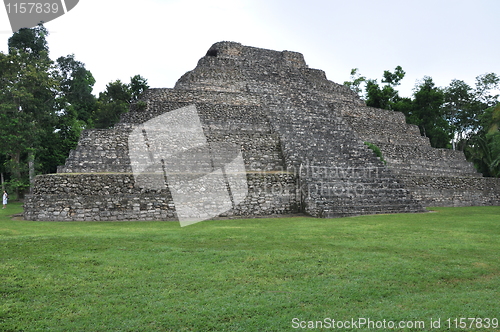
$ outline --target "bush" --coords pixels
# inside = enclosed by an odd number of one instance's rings
[[[368,146],[384,164],[388,164],[387,163],[383,157],[382,153],[379,147],[372,143],[368,142],[364,142],[364,144]]]

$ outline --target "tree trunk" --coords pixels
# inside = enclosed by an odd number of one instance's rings
[[[12,163],[11,168],[12,166],[12,173],[15,180],[21,181],[21,167],[20,162],[21,154],[18,150],[16,153],[12,155],[11,161]],[[16,185],[15,188],[16,197],[19,197],[19,186]]]
[[[32,150],[29,150],[28,154],[28,158],[29,176],[30,190],[30,194],[32,193],[34,180],[35,174],[35,158],[34,154]]]

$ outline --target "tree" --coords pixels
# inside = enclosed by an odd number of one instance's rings
[[[7,168],[11,174],[11,181],[15,190],[19,191],[28,186],[35,174],[35,160],[44,130],[54,127],[57,102],[58,81],[52,61],[48,58],[48,50],[45,39],[47,32],[42,24],[32,29],[21,29],[9,39],[9,54],[0,53],[0,130],[3,141],[0,147],[0,152],[7,157]]]
[[[92,92],[95,81],[91,72],[87,70],[82,62],[76,60],[73,54],[67,56],[58,58],[55,66],[54,74],[59,83],[56,89],[57,98],[56,96],[55,114],[52,125],[45,128],[41,133],[40,144],[37,150],[37,168],[40,173],[52,173],[57,171],[57,166],[63,164],[70,150],[76,148],[80,134],[83,129],[93,127],[92,118],[96,108],[96,99]]]
[[[386,83],[392,86],[396,86],[400,84],[400,82],[404,77],[406,73],[403,70],[401,66],[397,66],[395,69],[394,73],[390,73],[392,72],[386,70],[383,74],[384,78],[381,82]]]
[[[40,23],[35,27],[30,29],[24,28],[13,34],[13,35],[8,41],[9,52],[21,52],[25,54],[28,54],[35,58],[39,58],[42,56],[48,57],[49,50],[48,45],[46,38],[49,34],[46,28]]]
[[[476,84],[475,95],[476,99],[489,107],[495,106],[498,102],[499,95],[497,94],[492,95],[491,92],[500,90],[500,78],[497,74],[493,73],[488,73],[486,74],[480,75],[476,77]]]
[[[382,87],[377,83],[377,80],[366,80],[366,97],[367,95],[366,104],[368,106],[390,110],[394,110],[395,105],[400,101],[399,92],[394,88],[399,85],[401,80],[404,78],[405,74],[401,66],[397,66],[394,72],[384,71],[382,83],[386,84]]]
[[[366,77],[362,76],[361,75],[358,68],[354,68],[353,70],[352,68],[350,75],[351,81],[345,81],[343,84],[348,87],[359,96],[361,97],[361,91],[362,93],[361,84],[366,81]]]
[[[483,126],[486,130],[486,134],[485,136],[487,144],[487,148],[491,157],[491,162],[487,165],[491,176],[500,177],[500,102],[495,107],[491,107],[486,110],[481,118]]]
[[[444,90],[436,86],[431,77],[424,77],[424,80],[416,86],[414,94],[413,105],[411,111],[412,115],[411,119],[416,119],[414,124],[418,125],[423,136],[429,137],[432,146],[438,148],[445,148],[450,147],[451,136],[450,131],[450,126],[446,119],[443,105],[444,103]]]
[[[49,58],[46,37],[48,32],[41,24],[31,29],[21,29],[9,39],[9,54],[0,53],[0,130],[4,139],[0,151],[7,161],[5,166],[12,187],[19,192],[28,187],[37,172],[46,173],[55,172],[58,165],[63,164],[70,150],[76,146],[81,130],[92,126],[91,119],[95,109],[95,98],[91,93],[95,81],[92,75],[81,62],[75,60],[73,55],[59,58],[57,65]]]
[[[141,94],[148,89],[147,80],[139,75],[137,75],[131,78],[131,82],[128,84],[123,83],[119,80],[107,84],[106,91],[100,93],[97,104],[97,110],[94,121],[96,128],[109,128],[115,124],[120,120],[121,115],[129,111],[130,104],[138,100]]]
[[[2,140],[0,147],[0,171],[5,177],[11,189],[21,193],[29,186],[36,173],[51,173],[56,171],[57,166],[63,164],[69,153],[77,144],[81,131],[86,128],[93,128],[97,125],[102,128],[106,128],[114,124],[124,112],[128,111],[130,103],[136,102],[148,87],[147,80],[139,75],[132,77],[130,84],[124,84],[119,81],[108,84],[106,91],[99,96],[99,100],[91,93],[96,80],[82,62],[76,60],[74,54],[58,58],[56,63],[50,59],[46,38],[48,32],[41,23],[32,29],[21,29],[9,39],[9,51],[6,55],[0,51],[0,133]]]
[[[132,95],[127,84],[123,83],[119,80],[107,84],[106,91],[99,94],[97,105],[97,110],[94,121],[96,128],[108,128],[110,127],[119,121],[121,115],[129,110],[129,105]]]
[[[479,116],[481,126],[478,132],[474,133],[467,139],[464,151],[468,160],[473,161],[477,169],[485,176],[500,177],[500,103],[493,107],[488,108],[483,114]]]
[[[75,60],[75,55],[67,55],[69,56],[57,58],[57,64],[61,78],[61,91],[63,94],[66,102],[67,112],[75,112],[77,120],[83,121],[85,127],[92,127],[92,116],[96,109],[96,98],[92,93],[93,87],[96,82],[91,72],[87,70],[82,62]]]
[[[131,82],[129,85],[130,92],[131,94],[131,102],[136,102],[144,92],[148,89],[149,89],[149,86],[146,79],[139,75],[135,75],[135,76],[131,78]]]
[[[464,146],[463,143],[472,133],[477,132],[479,124],[478,120],[478,116],[487,106],[478,100],[477,99],[473,88],[461,80],[453,80],[448,87],[444,89],[445,102],[444,105],[445,116],[450,125],[450,133],[453,139],[453,145],[455,149],[463,150]],[[462,144],[457,143],[462,142]]]

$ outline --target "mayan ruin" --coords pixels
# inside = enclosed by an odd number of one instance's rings
[[[219,217],[251,217],[285,215],[304,213],[314,217],[327,218],[372,214],[424,212],[424,208],[430,206],[455,206],[500,205],[500,179],[483,178],[460,151],[432,148],[427,137],[422,136],[417,126],[407,124],[402,113],[369,107],[350,89],[327,79],[323,71],[309,68],[301,53],[261,49],[230,42],[220,42],[213,45],[199,61],[196,68],[182,76],[173,88],[148,90],[114,128],[85,130],[82,134],[77,147],[55,174],[36,176],[33,193],[26,197],[24,217],[28,220],[57,221],[179,220],[176,204],[173,180],[163,182],[163,177],[153,178],[151,185],[139,185],[131,152],[131,144],[141,143],[144,124],[180,109],[196,112],[206,140],[206,150],[192,153],[194,159],[184,159],[187,165],[204,153],[212,157],[211,170],[215,172],[241,155],[244,168],[232,173],[226,169],[221,173],[230,191],[230,204]],[[145,144],[157,146],[156,140],[171,141],[171,133],[177,129],[165,125],[162,133],[149,137]],[[232,180],[242,174],[247,187],[235,189]],[[365,141],[380,147],[384,160],[377,157]],[[160,151],[166,155],[160,160],[168,167],[169,151]],[[218,211],[228,204],[214,207]],[[198,195],[188,190],[185,195]],[[178,183],[180,189],[186,183]]]

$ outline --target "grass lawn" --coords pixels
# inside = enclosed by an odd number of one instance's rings
[[[10,219],[10,215],[22,212],[19,204],[9,204],[8,209],[0,211],[0,331],[300,331],[323,324],[323,330],[388,330],[381,325],[404,321],[414,328],[395,327],[394,331],[500,331],[493,318],[500,320],[500,207],[436,208],[437,213],[366,216],[337,219],[294,218],[208,221],[182,228],[176,222],[67,222],[34,222]],[[373,324],[339,329],[329,329],[329,324],[364,322]],[[466,318],[467,328],[460,328],[460,318]],[[424,326],[411,323],[424,322]]]

